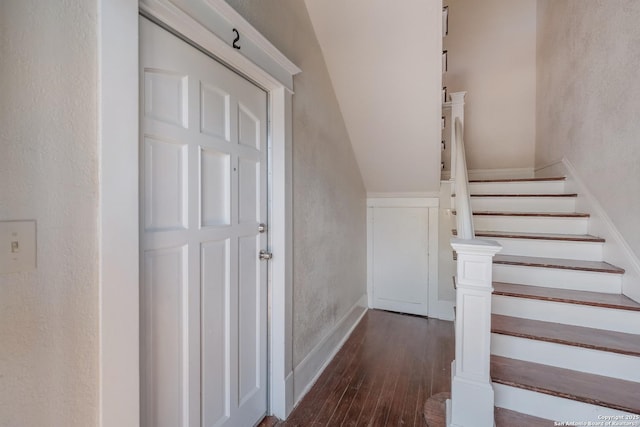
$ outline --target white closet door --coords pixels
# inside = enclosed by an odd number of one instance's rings
[[[372,218],[372,264],[373,304],[375,308],[420,315],[427,315],[428,309],[429,241],[428,229],[429,221],[429,209],[425,207],[373,207],[371,212]]]

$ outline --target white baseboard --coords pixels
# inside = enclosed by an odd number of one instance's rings
[[[442,300],[438,300],[429,307],[429,317],[436,318],[441,320],[452,321],[454,320],[454,311],[455,301]]]
[[[640,302],[640,261],[616,227],[602,206],[588,188],[577,172],[575,168],[567,158],[563,159],[536,169],[536,176],[544,177],[554,175],[567,177],[566,191],[578,193],[578,198],[576,204],[576,210],[591,214],[588,227],[589,233],[596,236],[603,237],[606,241],[604,245],[604,260],[625,269],[622,285],[623,294],[636,301]]]
[[[509,178],[528,178],[534,176],[534,167],[529,167],[527,168],[515,168],[493,169],[472,169],[468,171],[469,179],[481,179],[502,178],[506,179]]]
[[[294,374],[292,370],[286,377],[285,380],[286,399],[285,406],[285,414],[286,414],[285,418],[289,416],[293,410],[295,405],[294,396]],[[275,414],[270,414],[273,415]]]
[[[430,192],[367,192],[367,200],[374,199],[428,199],[439,198],[440,191],[434,191]]]
[[[366,203],[368,208],[371,207],[418,207],[435,208],[439,207],[440,198],[439,193],[435,196],[429,197],[376,197],[367,197]]]
[[[309,353],[294,369],[293,376],[293,393],[294,397],[293,407],[297,404],[311,388],[328,365],[349,337],[364,315],[367,310],[367,296],[363,295],[358,301],[347,313],[344,317],[337,322],[333,328]]]
[[[557,160],[535,168],[534,175],[535,173],[535,177],[542,178],[566,176],[568,171],[567,170],[563,163],[563,160]]]
[[[534,176],[535,171],[533,167],[526,168],[514,168],[492,169],[472,169],[468,170],[468,177],[470,180],[487,179],[497,179],[520,178],[530,178]],[[446,170],[441,172],[441,180],[449,180],[451,176],[450,171]]]

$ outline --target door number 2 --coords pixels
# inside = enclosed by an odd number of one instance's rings
[[[232,47],[239,50],[241,49],[241,47],[238,43],[240,39],[240,35],[237,29],[232,29],[232,30],[235,35],[235,37],[232,43]]]

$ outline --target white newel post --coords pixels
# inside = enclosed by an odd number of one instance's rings
[[[455,181],[456,173],[456,155],[455,157],[456,149],[455,124],[456,118],[459,118],[463,126],[464,124],[464,110],[466,91],[459,92],[454,92],[450,94],[451,101],[447,103],[451,108],[451,123],[449,127],[450,132],[449,141],[451,148],[450,173],[451,171],[450,179]]]
[[[497,242],[474,239],[470,240],[453,238],[450,243],[457,253],[457,282],[455,340],[455,359],[452,365],[452,399],[447,404],[447,426],[452,427],[494,427],[494,394],[490,378],[490,346],[492,275],[492,257],[503,248]]]

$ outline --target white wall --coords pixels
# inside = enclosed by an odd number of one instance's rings
[[[465,110],[465,144],[469,169],[496,169],[533,168],[534,163],[536,98],[536,0],[445,0],[444,4],[449,6],[449,33],[443,40],[443,48],[448,51],[448,70],[442,82],[450,92],[467,91]]]
[[[69,0],[64,2],[32,0],[7,0],[0,3],[0,220],[33,219],[37,220],[38,270],[27,273],[0,275],[0,426],[34,426],[84,427],[97,425],[98,379],[98,268],[97,213],[98,194],[97,95],[96,2]]]
[[[293,249],[294,253],[293,304],[293,362],[297,372],[306,367],[312,371],[325,361],[327,345],[336,337],[328,338],[336,332],[344,334],[346,325],[358,318],[352,310],[362,299],[366,292],[366,195],[358,167],[320,48],[314,34],[304,2],[297,0],[227,0],[230,4],[303,71],[294,77],[293,116]],[[302,372],[300,378],[316,373]],[[296,383],[296,397],[302,392]]]
[[[368,193],[438,192],[440,173],[440,120],[441,97],[440,92],[441,70],[441,1],[407,0],[398,1],[376,0],[305,0],[317,36],[323,52],[344,119]]]
[[[540,0],[538,5],[537,112],[536,166],[541,167],[566,157],[574,167],[588,189],[593,194],[636,255],[640,256],[640,124],[640,86],[637,82],[637,74],[640,67],[640,3],[636,0]]]

